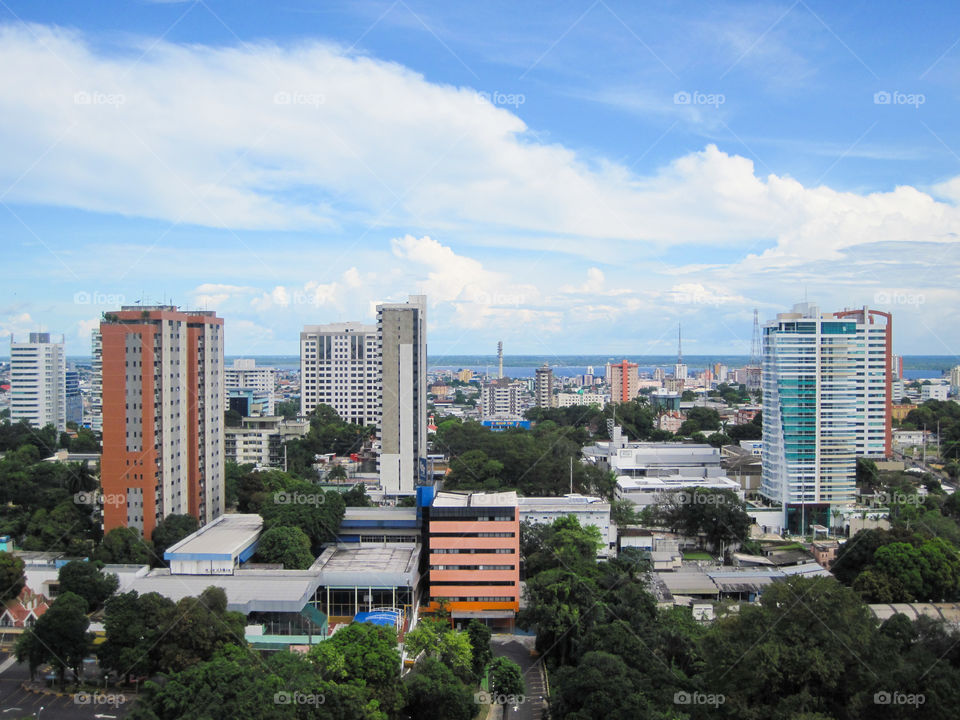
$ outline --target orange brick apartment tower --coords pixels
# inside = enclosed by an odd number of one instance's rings
[[[125,306],[118,312],[105,314],[101,323],[103,380],[103,447],[101,475],[105,532],[120,526],[136,527],[148,540],[158,521],[170,514],[192,514],[204,525],[224,512],[223,367],[223,320],[210,311],[181,311],[172,306]]]
[[[519,516],[516,492],[490,493],[466,493],[439,492],[429,509],[429,595],[428,610],[438,610],[441,599],[446,601],[454,623],[464,622],[475,617],[495,628],[511,629],[519,604]]]

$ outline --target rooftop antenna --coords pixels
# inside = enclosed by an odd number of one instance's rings
[[[682,324],[678,323],[678,364],[683,364],[682,353],[682,344],[681,325]]]
[[[760,366],[761,345],[759,325],[758,310],[754,308],[753,331],[751,345],[750,362],[750,366],[756,367]]]
[[[499,366],[498,375],[498,379],[502,379],[504,377],[503,372],[503,345],[502,341],[498,341],[498,360]]]

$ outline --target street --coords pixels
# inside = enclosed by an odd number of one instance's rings
[[[523,672],[526,689],[524,702],[514,708],[507,707],[505,715],[510,720],[540,720],[544,716],[545,694],[544,684],[540,670],[540,663],[530,654],[533,638],[524,636],[522,643],[517,636],[505,635],[494,635],[491,642],[491,648],[495,657],[505,657],[517,663]]]

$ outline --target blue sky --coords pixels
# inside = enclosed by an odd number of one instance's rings
[[[215,309],[225,318],[228,354],[296,354],[302,324],[372,318],[375,302],[428,294],[431,353],[492,353],[501,338],[507,353],[671,353],[680,321],[688,354],[748,353],[754,307],[766,319],[807,295],[828,309],[869,305],[894,312],[896,352],[959,355],[960,105],[960,7],[945,3],[711,2],[656,3],[576,2],[156,2],[40,3],[0,1],[0,66],[17,70],[0,76],[0,228],[5,268],[0,310],[0,338],[40,329],[65,334],[70,354],[85,354],[99,313],[139,300]]]

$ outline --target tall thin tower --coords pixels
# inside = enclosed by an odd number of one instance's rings
[[[761,345],[759,323],[758,314],[758,310],[754,308],[753,329],[749,366],[752,367],[760,367],[761,363]]]
[[[674,368],[674,377],[676,380],[685,381],[687,378],[687,366],[683,363],[682,350],[682,329],[680,323],[678,323],[678,357],[677,362]]]
[[[498,341],[498,378],[501,379],[504,377],[503,372],[503,345],[502,341]]]

